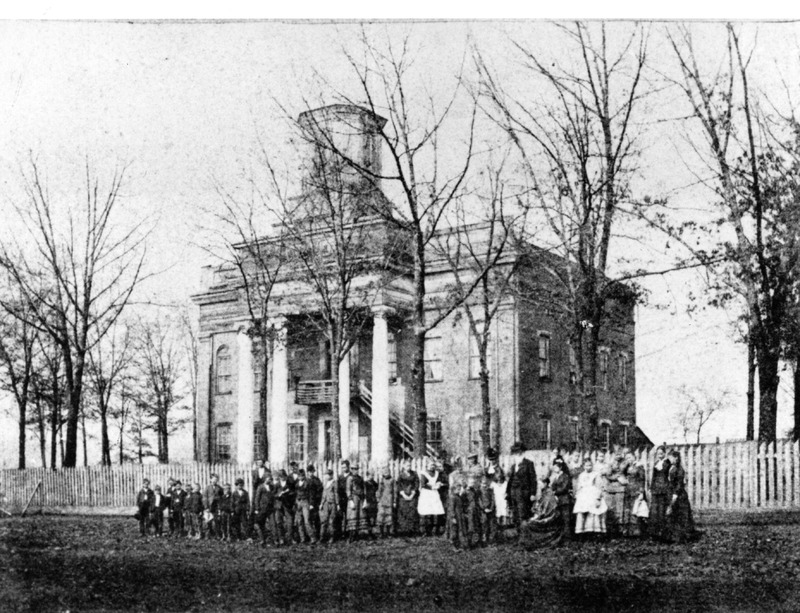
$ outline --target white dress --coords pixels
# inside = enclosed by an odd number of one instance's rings
[[[431,475],[424,471],[420,473],[420,486],[417,512],[421,516],[435,516],[444,515],[444,510],[438,489],[441,485],[438,471]]]
[[[579,534],[589,532],[606,533],[606,517],[607,507],[600,484],[601,476],[598,472],[581,473],[578,478],[578,486],[573,511],[576,515],[575,533]]]
[[[508,512],[506,496],[508,481],[505,480],[501,483],[493,481],[491,485],[494,494],[495,512],[497,518],[503,518],[508,517]]]

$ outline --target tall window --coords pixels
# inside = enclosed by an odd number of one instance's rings
[[[480,350],[478,340],[472,332],[472,328],[468,326],[469,344],[470,351],[469,358],[469,378],[476,379],[480,377]],[[491,336],[487,337],[486,354],[487,369],[491,377],[491,373],[493,360],[493,346]],[[484,326],[484,322],[476,322],[477,331],[479,336],[483,334]]]
[[[265,448],[265,444],[264,429],[261,421],[255,421],[253,428],[253,457],[257,459],[266,459],[263,452]]]
[[[550,335],[546,332],[540,332],[538,338],[539,373],[540,378],[550,378]]]
[[[623,392],[627,391],[628,387],[628,358],[626,353],[620,353],[618,357],[618,375],[620,383],[620,386]]]
[[[540,420],[539,439],[539,448],[544,449],[551,449],[551,420],[548,418],[544,418]]]
[[[576,416],[570,416],[572,441],[576,446],[580,446],[580,435],[579,418]]]
[[[228,346],[223,345],[216,351],[216,393],[220,394],[229,393],[231,390],[232,379],[231,364],[231,355]]]
[[[577,375],[578,367],[577,356],[575,348],[571,340],[568,344],[569,358],[569,381],[571,385],[575,385],[577,382]]]
[[[232,459],[231,452],[231,429],[232,427],[230,423],[221,423],[216,426],[215,449],[215,458],[217,462],[228,462]]]
[[[305,425],[301,423],[290,423],[288,426],[288,461],[294,461],[300,463],[305,462]]]
[[[443,438],[442,427],[442,423],[441,419],[428,419],[428,445],[437,451],[441,451]]]
[[[604,421],[601,425],[602,449],[608,453],[611,449],[611,425]]]
[[[626,422],[621,422],[622,443],[624,447],[629,447],[629,439],[630,425]]]
[[[482,446],[482,441],[481,437],[482,431],[482,417],[479,416],[469,417],[469,453],[480,453]]]
[[[327,379],[331,377],[331,359],[330,340],[321,340],[319,343],[319,363],[320,377],[323,379]]]
[[[253,355],[253,372],[254,390],[258,392],[261,388],[263,370],[263,358],[259,355]]]
[[[606,348],[601,348],[599,352],[599,365],[601,384],[603,390],[608,391],[608,377],[609,355],[609,350]]]
[[[388,332],[388,356],[389,378],[390,382],[394,382],[398,379],[397,368],[397,346],[395,334],[392,332]]]
[[[441,333],[436,331],[430,331],[425,339],[424,350],[425,381],[437,381],[442,380],[442,363],[441,352],[442,342]]]

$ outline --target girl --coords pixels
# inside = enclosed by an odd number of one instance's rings
[[[442,485],[440,478],[440,473],[436,468],[435,461],[429,461],[425,470],[421,471],[419,478],[419,497],[417,510],[426,536],[432,536],[439,517],[444,515],[444,510],[438,490]]]
[[[594,470],[593,462],[587,457],[584,462],[584,469],[578,479],[578,487],[573,512],[576,516],[575,535],[586,534],[606,534],[606,516],[607,506],[603,497],[602,482],[602,476]]]
[[[666,512],[668,519],[668,535],[670,540],[680,543],[690,542],[699,539],[700,533],[696,530],[688,495],[685,486],[685,472],[682,466],[679,452],[672,450],[669,455],[670,465],[668,479],[670,502]]]
[[[396,487],[397,491],[397,534],[406,535],[416,534],[418,528],[417,499],[418,479],[416,473],[412,471],[410,462],[406,460],[403,463],[401,472],[397,479]]]

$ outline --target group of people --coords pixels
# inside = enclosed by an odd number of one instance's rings
[[[165,491],[145,480],[136,500],[140,534],[163,536],[166,514],[169,535],[177,537],[259,541],[265,547],[269,542],[276,546],[395,536],[444,535],[458,548],[469,548],[502,540],[506,527],[516,528],[520,544],[528,548],[560,544],[576,536],[583,538],[599,535],[648,535],[658,539],[686,541],[697,537],[678,453],[659,448],[647,497],[645,468],[631,453],[597,454],[595,463],[576,452],[569,456],[557,454],[547,475],[538,480],[534,464],[525,457],[525,447],[517,442],[511,447],[512,462],[504,471],[495,452],[488,453],[488,467],[480,465],[477,454],[468,457],[466,465],[451,466],[437,459],[432,459],[417,473],[408,461],[395,477],[387,466],[377,473],[368,469],[363,477],[358,464],[343,460],[338,477],[328,469],[320,480],[312,464],[303,469],[291,462],[288,470],[271,471],[260,461],[252,473],[253,495],[246,490],[244,479],[221,485],[217,475],[211,475],[209,485],[187,484],[171,479]]]

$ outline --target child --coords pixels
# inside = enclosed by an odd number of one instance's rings
[[[348,500],[346,518],[346,524],[348,541],[352,542],[357,538],[365,523],[363,514],[365,501],[364,498],[364,481],[359,472],[359,465],[354,463],[351,467],[351,472],[346,481],[346,494]]]
[[[338,498],[338,485],[334,479],[333,470],[328,468],[325,476],[319,510],[320,514],[320,542],[332,542],[335,534],[335,523],[339,505]]]
[[[150,517],[156,536],[161,537],[163,532],[163,511],[167,508],[166,497],[162,495],[160,486],[156,485],[154,489],[154,494],[150,509]]]
[[[220,534],[223,541],[229,541],[231,537],[231,520],[233,509],[233,497],[231,484],[227,483],[224,486],[223,493],[219,500],[218,507],[218,514],[220,526]]]
[[[233,508],[232,519],[232,531],[236,539],[243,540],[248,537],[248,519],[250,504],[249,494],[244,488],[244,480],[240,478],[235,481],[236,489],[232,496],[232,504]]]
[[[270,478],[266,476],[260,480],[255,493],[253,503],[254,524],[258,531],[262,547],[266,546],[267,536],[267,526],[268,519],[272,529],[274,525],[274,487]],[[275,538],[274,529],[271,530]]]
[[[575,534],[606,534],[606,520],[605,515],[607,508],[603,495],[602,476],[594,470],[593,462],[587,457],[584,462],[584,469],[578,479],[578,484],[573,511],[576,517]]]
[[[374,472],[368,469],[367,478],[364,484],[365,499],[364,506],[364,511],[367,528],[370,538],[374,538],[373,530],[377,522],[377,515],[378,507],[377,496],[378,484],[374,477]]]
[[[467,487],[465,492],[466,500],[465,512],[466,520],[466,539],[467,547],[471,547],[476,540],[480,542],[481,511],[480,504],[480,493],[477,484],[477,472],[471,472],[467,478]]]
[[[148,526],[150,519],[150,515],[153,499],[153,491],[149,488],[150,481],[144,478],[141,490],[139,492],[136,499],[137,509],[136,517],[139,522],[140,536],[147,536],[148,532]]]
[[[491,481],[488,475],[484,475],[481,480],[478,501],[480,512],[480,542],[485,545],[491,541],[496,539],[496,523],[495,514],[494,493],[491,485]]]
[[[191,492],[187,497],[185,509],[185,523],[188,524],[188,532],[187,537],[197,540],[201,539],[201,532],[203,509],[204,511],[201,488],[199,483],[195,483]]]
[[[175,483],[171,498],[171,507],[170,511],[171,523],[171,529],[170,536],[175,536],[179,537],[183,536],[185,527],[184,522],[184,509],[187,493],[183,488],[181,481],[177,480]]]
[[[392,534],[393,522],[393,512],[395,507],[396,493],[395,481],[391,474],[389,466],[385,466],[382,477],[378,485],[377,498],[377,522],[379,529],[381,538],[385,538]]]
[[[466,490],[466,484],[465,480],[461,478],[457,478],[451,484],[448,502],[448,511],[447,516],[450,523],[450,528],[449,532],[452,544],[456,549],[468,547],[467,526],[466,527],[465,507],[467,503]]]
[[[312,545],[316,542],[313,525],[311,522],[311,491],[310,484],[303,469],[299,469],[297,479],[295,483],[296,517],[296,521],[299,538],[301,542],[305,542],[310,541]]]

